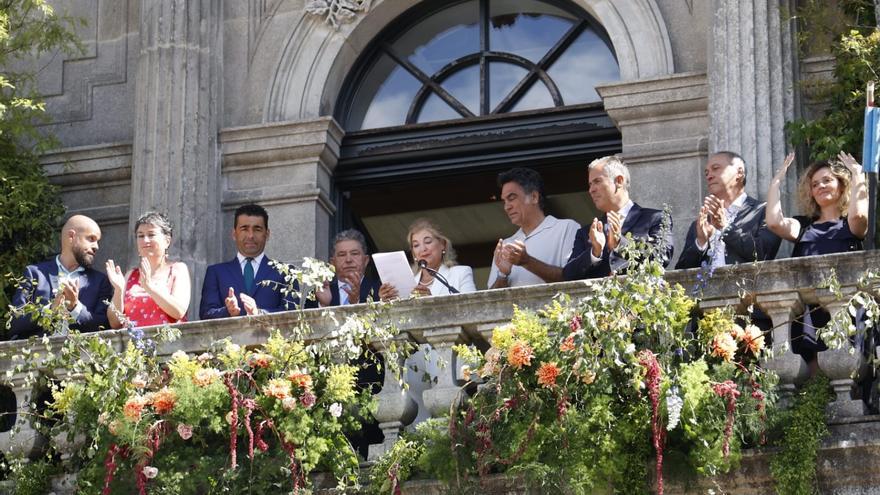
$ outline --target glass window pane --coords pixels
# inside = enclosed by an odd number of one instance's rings
[[[459,70],[451,75],[441,83],[441,86],[466,107],[475,115],[480,115],[479,93],[480,76],[479,65],[472,65]]]
[[[417,122],[420,123],[463,118],[462,116],[432,91],[423,105],[421,110],[418,115]]]
[[[581,33],[574,43],[557,59],[548,71],[549,76],[553,79],[560,91],[564,104],[568,105],[600,101],[600,97],[594,88],[598,83],[617,81],[620,77],[618,64],[613,54],[603,40],[590,28]]]
[[[355,101],[360,102],[369,101],[369,105],[357,106],[353,107],[351,117],[354,129],[366,129],[401,125],[405,123],[406,115],[415,96],[422,85],[417,79],[386,55],[382,55],[363,81],[358,90]],[[373,99],[367,100],[370,94],[374,94]]]
[[[480,52],[478,2],[473,0],[449,7],[415,25],[393,43],[393,47],[401,56],[405,57],[430,77],[449,63],[463,56]]]
[[[515,105],[509,110],[512,112],[554,107],[554,103],[551,94],[542,81],[536,80]]]
[[[495,109],[498,105],[526,75],[528,72],[525,68],[509,63],[493,61],[489,63],[489,75],[490,111]]]
[[[490,2],[490,30],[489,47],[491,51],[513,53],[534,62],[540,61],[562,36],[575,22],[574,16],[553,6],[538,2],[526,2],[507,0]]]

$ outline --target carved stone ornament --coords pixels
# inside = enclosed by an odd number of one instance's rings
[[[356,17],[358,12],[368,12],[372,0],[310,0],[305,7],[305,11],[310,14],[323,17],[324,22],[330,25],[335,29],[339,28],[340,24],[352,22]]]

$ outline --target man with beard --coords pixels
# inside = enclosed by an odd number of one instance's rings
[[[108,328],[107,303],[112,296],[113,290],[105,274],[91,268],[101,236],[101,230],[95,221],[83,215],[74,215],[64,225],[61,232],[61,252],[53,258],[37,264],[27,266],[22,286],[17,289],[12,300],[13,306],[19,308],[27,303],[34,303],[68,312],[70,319],[69,328],[87,332]],[[21,339],[40,335],[52,329],[44,329],[30,317],[21,315],[12,319],[10,329],[10,339]]]

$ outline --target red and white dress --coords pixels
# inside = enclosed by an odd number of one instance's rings
[[[186,320],[186,316],[178,320],[171,317],[161,309],[140,284],[140,274],[139,269],[135,268],[127,279],[124,296],[124,314],[136,327],[175,323]],[[167,289],[172,292],[178,276],[186,276],[186,274],[181,275],[181,271],[185,271],[185,265],[179,262],[171,265],[166,282]]]

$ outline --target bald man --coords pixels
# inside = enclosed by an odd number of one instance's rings
[[[85,332],[108,328],[106,301],[112,297],[113,291],[106,275],[91,268],[101,236],[101,230],[95,221],[83,215],[75,215],[64,224],[60,236],[61,252],[53,258],[26,268],[23,286],[16,290],[11,304],[19,308],[30,301],[47,307],[60,308],[69,313],[71,322],[69,328]],[[19,316],[11,321],[10,339],[22,339],[47,333],[36,322],[25,316]]]

